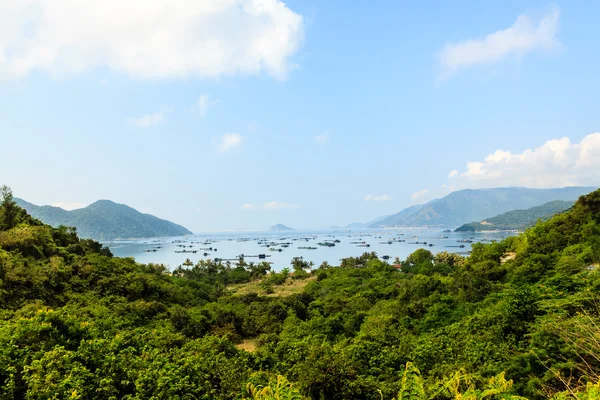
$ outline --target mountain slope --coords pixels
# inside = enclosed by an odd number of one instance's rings
[[[98,240],[109,240],[131,238],[139,238],[163,236],[179,236],[192,233],[182,226],[166,220],[161,219],[149,214],[144,214],[126,205],[120,204],[107,200],[100,200],[84,208],[70,211],[50,206],[38,206],[19,199],[15,199],[18,205],[25,209],[29,214],[47,224],[56,227],[60,225],[77,227],[78,234],[82,237]]]
[[[467,189],[451,193],[443,198],[434,200],[422,205],[410,207],[375,224],[370,225],[370,227],[420,227],[453,228],[474,221],[480,221],[510,211],[518,209],[526,209],[556,200],[567,201],[574,201],[580,196],[592,192],[595,187],[571,187],[551,189],[535,189],[511,187],[509,188],[477,189]]]
[[[348,224],[345,228],[352,229],[357,229],[366,228],[379,222],[389,217],[389,215],[385,215],[365,223],[359,223],[357,222]]]
[[[575,201],[562,201],[558,200],[524,210],[514,210],[480,222],[474,222],[462,225],[455,231],[459,232],[501,230],[523,230],[534,225],[539,220],[545,221],[555,215],[572,207]]]

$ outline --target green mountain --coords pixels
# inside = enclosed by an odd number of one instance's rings
[[[34,217],[49,225],[56,227],[61,225],[75,227],[81,237],[104,241],[118,239],[143,238],[166,236],[179,236],[193,234],[188,229],[169,221],[161,219],[149,214],[144,214],[126,205],[116,203],[109,200],[100,200],[84,208],[70,211],[58,207],[46,206],[38,206],[27,202],[21,199],[15,199],[16,203]]]
[[[537,189],[510,187],[508,188],[476,189],[467,189],[454,192],[440,199],[433,200],[425,204],[410,207],[400,212],[369,226],[373,228],[388,227],[419,227],[442,228],[454,228],[473,221],[480,221],[514,210],[526,209],[557,200],[564,201],[573,201],[581,196],[589,193],[597,188],[591,187],[572,187],[548,189]]]
[[[289,231],[293,231],[294,229],[282,224],[276,224],[270,228],[270,231],[277,232]]]
[[[485,220],[480,222],[473,222],[463,225],[456,229],[456,232],[488,231],[497,230],[523,230],[532,226],[539,220],[545,221],[555,215],[572,207],[575,201],[562,201],[558,200],[524,210],[513,210]]]

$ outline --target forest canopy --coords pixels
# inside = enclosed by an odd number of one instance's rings
[[[8,187],[0,191],[0,398],[161,399],[275,399],[510,398],[517,395],[532,399],[598,398],[600,391],[600,271],[600,190],[580,198],[571,209],[518,235],[493,244],[475,244],[469,257],[418,249],[396,268],[371,253],[343,260],[339,266],[321,265],[318,269],[297,259],[283,272],[271,273],[269,264],[224,263],[211,261],[190,262],[171,272],[161,265],[141,264],[130,258],[116,258],[98,242],[78,238],[75,228],[46,226],[17,206]],[[291,294],[278,294],[275,289],[290,282],[301,282],[300,290]],[[241,285],[257,289],[250,291],[233,291]]]

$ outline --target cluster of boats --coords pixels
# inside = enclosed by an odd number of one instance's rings
[[[289,249],[306,250],[314,251],[324,247],[332,249],[344,241],[346,246],[350,243],[353,247],[368,248],[375,247],[376,252],[380,252],[383,245],[405,244],[426,247],[442,246],[448,248],[456,248],[456,251],[448,250],[460,254],[469,254],[471,244],[477,242],[495,242],[495,239],[485,238],[457,238],[455,244],[442,242],[450,238],[442,232],[439,236],[424,234],[428,241],[419,240],[419,236],[404,237],[405,233],[393,232],[348,232],[344,234],[339,233],[298,236],[293,235],[277,237],[273,236],[255,237],[224,237],[216,239],[204,239],[193,241],[182,238],[170,241],[160,240],[148,242],[151,246],[142,251],[155,253],[164,248],[179,254],[198,254],[208,258],[219,250],[213,244],[220,242],[230,251],[233,246],[224,244],[224,242],[253,243],[265,250],[257,249],[257,253],[247,254],[240,254],[234,257],[224,258],[212,258],[216,261],[236,261],[243,259],[255,258],[262,260],[272,257],[270,253],[280,253]],[[254,250],[250,247],[244,245],[240,247],[249,252]],[[390,255],[382,255],[380,259],[387,260],[391,259]],[[458,249],[465,249],[459,252]]]

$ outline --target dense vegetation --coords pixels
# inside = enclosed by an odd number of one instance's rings
[[[503,230],[524,230],[535,225],[538,220],[544,221],[549,219],[553,216],[572,207],[574,202],[557,200],[524,210],[515,210],[492,217],[480,222],[473,222],[463,225],[456,229],[456,232],[469,232],[480,231]]]
[[[442,198],[433,200],[425,204],[413,206],[405,209],[398,213],[372,223],[370,227],[375,228],[383,226],[414,227],[419,227],[423,226],[453,229],[466,223],[483,220],[512,210],[525,209],[541,205],[548,202],[557,200],[566,201],[575,201],[579,196],[587,194],[598,188],[591,187],[570,187],[550,189],[537,189],[513,187],[507,188],[473,189],[466,189],[453,192]]]
[[[107,200],[100,200],[84,208],[68,211],[58,207],[46,206],[38,206],[19,199],[15,199],[18,205],[25,209],[29,214],[45,223],[54,227],[65,226],[74,226],[81,237],[104,241],[117,239],[144,238],[167,236],[178,236],[187,235],[193,233],[182,226],[166,220],[161,219],[149,214],[143,214],[128,206]]]
[[[75,229],[43,225],[16,205],[8,188],[1,192],[0,223],[0,398],[59,399],[219,399],[242,398],[267,399],[449,399],[509,398],[513,396],[595,399],[600,395],[600,309],[598,301],[600,290],[600,190],[581,198],[572,209],[500,243],[475,245],[470,258],[418,249],[403,262],[401,270],[379,260],[374,253],[344,260],[338,268],[325,264],[315,269],[301,260],[294,260],[290,270],[268,275],[269,264],[188,263],[171,274],[159,265],[141,265],[130,259],[117,258],[95,241],[78,239]],[[268,295],[273,288],[295,279],[309,282],[300,293],[282,297]],[[261,280],[257,293],[233,294],[229,286]],[[252,339],[257,348],[250,352],[237,348]]]

